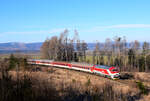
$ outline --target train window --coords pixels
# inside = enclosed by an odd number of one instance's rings
[[[111,66],[99,65],[94,66],[97,68],[109,69],[110,67]]]

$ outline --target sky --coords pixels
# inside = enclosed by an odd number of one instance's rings
[[[68,28],[70,37],[74,35],[74,30],[78,31],[80,39],[89,42],[95,42],[96,40],[100,42],[104,42],[106,38],[112,39],[116,36],[121,37],[125,36],[128,42],[136,40],[141,41],[150,41],[150,0],[0,0],[0,43],[13,42],[23,42],[27,43],[36,42],[43,42],[47,38],[49,38],[55,35],[59,36],[62,31]]]

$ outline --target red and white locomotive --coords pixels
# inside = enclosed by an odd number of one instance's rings
[[[28,59],[28,63],[31,64],[44,65],[57,67],[71,69],[83,71],[91,73],[94,73],[99,74],[103,76],[113,78],[111,79],[119,78],[120,74],[117,68],[112,66],[97,65],[93,65],[84,63],[70,62],[62,62],[50,60],[42,60],[32,59]]]

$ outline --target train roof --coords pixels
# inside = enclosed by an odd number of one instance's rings
[[[49,62],[53,62],[55,60],[51,60],[41,59],[43,60],[39,59],[28,59],[28,61],[36,61]]]
[[[111,68],[111,66],[99,65],[95,65],[96,68],[100,68],[107,69]]]

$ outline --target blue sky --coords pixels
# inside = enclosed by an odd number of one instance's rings
[[[97,40],[100,42],[104,42],[106,38],[112,38],[116,36],[126,36],[127,40],[130,41],[136,40],[141,41],[150,41],[150,0],[0,0],[0,43],[7,42],[40,42],[44,41],[48,37],[52,37],[50,36],[59,35],[65,28],[69,29],[70,36],[73,35],[73,30],[77,29],[79,33],[80,39],[84,40],[87,42],[94,42]]]

